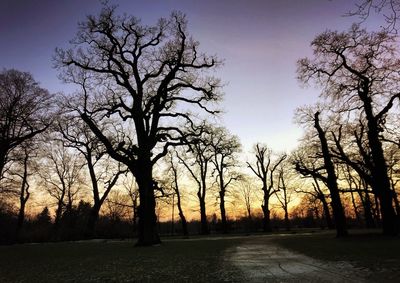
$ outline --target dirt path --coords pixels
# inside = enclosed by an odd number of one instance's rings
[[[307,256],[290,251],[281,247],[274,243],[270,237],[251,237],[243,242],[241,245],[226,251],[226,258],[230,263],[240,270],[249,282],[367,282],[365,278],[366,272],[358,269],[346,262],[325,262],[311,258]]]

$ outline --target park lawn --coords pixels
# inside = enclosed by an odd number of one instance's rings
[[[331,231],[327,232],[296,235],[290,235],[282,237],[273,237],[274,241],[285,248],[304,254],[314,258],[330,261],[345,261],[349,262],[358,268],[363,269],[369,273],[368,279],[374,282],[400,282],[400,237],[390,237],[381,235],[380,231],[366,230],[350,230],[350,235],[346,238],[335,238],[335,233]]]
[[[92,241],[13,245],[0,247],[0,282],[225,282],[240,281],[240,274],[223,259],[224,250],[240,243],[241,239],[205,240],[185,240],[165,241],[161,246],[135,248],[133,241]]]

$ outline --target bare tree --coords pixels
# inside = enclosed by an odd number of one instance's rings
[[[274,174],[278,166],[286,159],[286,155],[282,155],[278,157],[274,162],[272,159],[272,152],[267,146],[259,144],[255,144],[255,152],[256,162],[254,166],[248,162],[247,163],[248,166],[261,182],[262,183],[263,199],[262,209],[263,213],[263,231],[268,232],[272,231],[270,220],[270,215],[269,202],[270,198],[274,193],[278,189],[274,187]]]
[[[202,54],[198,49],[199,43],[189,36],[187,30],[187,21],[182,13],[173,13],[169,19],[160,19],[155,26],[146,26],[141,24],[139,19],[128,15],[118,16],[115,7],[105,6],[98,16],[89,16],[85,22],[81,23],[76,37],[72,42],[73,48],[69,50],[58,49],[56,59],[66,81],[77,83],[82,87],[82,95],[76,98],[73,106],[92,131],[103,144],[111,157],[127,166],[138,182],[140,196],[138,245],[152,245],[160,242],[156,227],[156,221],[153,173],[153,167],[168,151],[169,147],[183,144],[186,135],[182,130],[184,125],[192,125],[194,117],[193,111],[200,110],[213,115],[217,112],[208,108],[207,103],[220,101],[221,96],[218,92],[220,81],[211,76],[207,76],[207,70],[212,69],[218,65],[218,59]],[[113,132],[103,132],[99,124],[111,119],[120,121],[119,128]]]
[[[293,170],[290,166],[291,164],[287,162],[282,162],[279,167],[277,172],[278,174],[278,190],[274,191],[280,205],[284,212],[284,216],[285,228],[289,231],[291,227],[289,217],[289,205],[291,201],[292,203],[293,198],[293,194],[296,190],[295,186],[299,186],[299,183],[297,179],[297,173],[295,176]]]
[[[43,185],[46,189],[50,196],[56,200],[56,208],[54,224],[57,231],[59,224],[61,217],[64,212],[70,212],[84,183],[82,173],[82,168],[84,164],[81,159],[76,156],[76,154],[72,153],[60,143],[54,142],[51,149],[45,152],[45,156],[42,161],[42,167],[39,173],[43,181]]]
[[[181,203],[181,193],[179,183],[179,170],[178,166],[177,161],[174,160],[174,154],[173,152],[169,152],[167,156],[168,160],[167,160],[169,168],[168,169],[168,173],[171,174],[171,178],[169,186],[173,187],[174,194],[177,198],[177,203],[176,203],[178,210],[179,216],[181,221],[183,234],[184,236],[188,236],[189,235],[188,231],[186,218],[183,211]]]
[[[298,61],[298,68],[299,79],[304,82],[312,80],[323,87],[323,95],[335,103],[334,110],[343,112],[358,113],[363,116],[366,121],[366,132],[372,161],[371,174],[373,178],[372,188],[380,202],[383,225],[383,233],[387,235],[397,235],[399,231],[399,223],[392,204],[393,196],[388,175],[388,169],[382,145],[381,136],[389,110],[393,107],[394,102],[400,97],[399,72],[400,63],[397,57],[396,41],[395,37],[387,32],[375,32],[369,33],[354,24],[348,32],[341,32],[327,31],[316,37],[312,43],[314,54],[314,59],[305,58]]]
[[[219,188],[219,194],[221,218],[222,230],[223,234],[228,232],[225,204],[225,198],[228,191],[228,186],[234,181],[240,179],[240,174],[233,170],[238,167],[238,159],[237,155],[240,151],[241,146],[238,137],[229,134],[225,128],[217,127],[212,130],[211,135],[210,146],[213,156],[211,161],[214,166],[214,175]]]
[[[208,234],[209,230],[206,211],[206,195],[209,187],[208,180],[210,176],[210,165],[213,158],[213,154],[211,150],[209,133],[207,131],[203,131],[201,136],[192,140],[190,140],[188,144],[189,148],[188,152],[182,156],[178,154],[177,156],[180,161],[186,168],[190,175],[193,180],[197,185],[197,196],[199,201],[200,211],[201,231],[200,229],[201,234]]]
[[[398,25],[398,21],[400,13],[400,1],[396,0],[360,0],[355,4],[356,8],[350,11],[345,15],[350,16],[354,16],[359,17],[362,21],[366,21],[371,14],[371,13],[382,14],[386,23],[385,29],[389,31],[393,31],[397,34]]]
[[[116,184],[121,174],[125,174],[125,171],[120,164],[113,164],[113,163],[106,154],[105,149],[97,138],[85,123],[77,117],[69,115],[60,120],[59,118],[57,129],[61,134],[63,138],[62,141],[65,147],[76,149],[85,159],[91,182],[93,201],[93,205],[90,212],[85,233],[86,237],[91,237],[95,235],[95,228],[99,215],[100,209],[111,190]]]
[[[137,184],[134,178],[131,174],[127,174],[125,179],[123,183],[123,185],[125,189],[128,193],[132,204],[131,206],[132,212],[132,218],[133,230],[135,234],[137,231],[137,212],[139,197],[139,191],[137,187]]]
[[[254,202],[256,194],[255,191],[257,189],[248,176],[247,178],[242,176],[240,180],[236,183],[236,187],[238,192],[238,198],[240,198],[243,202],[245,206],[248,219],[252,219],[252,205]]]
[[[0,72],[0,180],[4,175],[5,169],[10,160],[10,152],[23,143],[31,139],[48,128],[50,124],[51,102],[50,95],[48,91],[40,87],[30,74],[11,69]]]
[[[313,180],[311,184],[305,188],[301,189],[297,188],[296,192],[305,194],[311,196],[312,199],[320,201],[322,205],[323,211],[327,226],[330,229],[335,229],[332,219],[329,206],[329,190],[327,193],[326,188],[323,165],[319,153],[319,147],[315,147],[315,141],[308,137],[304,142],[305,144],[301,146],[292,154],[291,159],[292,164],[295,166],[295,170],[299,172],[302,175]],[[319,182],[325,183],[322,188]]]

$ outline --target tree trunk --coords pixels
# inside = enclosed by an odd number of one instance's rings
[[[360,225],[362,221],[361,220],[359,212],[356,204],[354,194],[352,190],[351,194],[351,198],[353,209],[355,214],[356,220]]]
[[[343,237],[348,235],[345,216],[343,207],[341,201],[337,184],[337,179],[334,166],[331,157],[328,146],[328,143],[326,138],[325,133],[322,129],[319,123],[319,112],[316,112],[314,118],[314,125],[317,130],[321,145],[321,149],[324,161],[324,165],[327,172],[327,179],[326,184],[330,192],[332,202],[331,203],[335,224],[337,233],[336,236],[339,237]]]
[[[270,211],[268,207],[269,201],[269,199],[265,199],[264,197],[264,204],[260,207],[262,207],[263,215],[263,231],[266,232],[272,232],[272,230],[270,218]]]
[[[396,213],[399,219],[400,219],[400,203],[398,197],[398,195],[394,189],[393,190],[393,197],[395,205]]]
[[[220,197],[220,205],[221,219],[222,229],[222,233],[224,233],[224,234],[228,232],[227,221],[226,217],[225,202],[225,198],[224,200],[225,195],[225,191],[223,190],[222,189],[219,193]]]
[[[328,204],[324,195],[323,195],[319,197],[319,198],[322,203],[323,207],[323,211],[325,219],[328,229],[334,229],[335,227],[332,220]]]
[[[0,144],[0,180],[2,179],[3,175],[4,172],[3,172],[6,161],[6,157],[7,153],[6,148],[8,148],[8,145],[6,144]]]
[[[365,194],[364,197],[361,191],[359,191],[360,200],[361,198],[363,206],[364,211],[365,225],[366,228],[376,228],[372,211],[372,206],[368,191],[367,192],[367,188],[366,187],[364,194]]]
[[[285,212],[284,217],[284,219],[286,231],[290,231],[291,229],[290,224],[288,211],[287,207],[285,207],[284,212]]]
[[[177,197],[177,207],[179,212],[179,216],[181,221],[183,234],[184,236],[188,236],[189,235],[187,226],[187,222],[182,209],[181,203],[181,199],[179,189],[178,189],[176,190],[175,190]]]
[[[208,221],[207,222],[206,210],[205,201],[204,197],[199,197],[200,205],[201,226],[201,230],[200,233],[204,235],[209,234]]]
[[[372,187],[379,200],[381,209],[382,225],[384,235],[391,235],[396,236],[399,232],[399,222],[393,207],[393,199],[389,176],[388,175],[388,170],[381,142],[379,136],[381,131],[376,116],[374,116],[372,108],[372,101],[367,91],[365,91],[358,94],[364,105],[364,109],[367,120],[368,129],[367,133],[369,146],[371,150],[373,165],[371,169],[372,179]]]
[[[157,228],[156,205],[154,193],[154,182],[152,178],[152,168],[150,158],[147,160],[139,160],[142,162],[138,162],[139,166],[137,166],[136,170],[131,170],[132,173],[135,173],[136,180],[139,188],[140,205],[138,207],[138,216],[139,220],[138,227],[138,241],[136,246],[149,246],[161,243],[158,233]]]
[[[17,239],[20,237],[20,232],[24,223],[25,217],[25,210],[26,204],[30,196],[29,190],[28,177],[28,162],[29,156],[27,151],[25,148],[24,169],[23,176],[21,185],[20,196],[20,206],[17,221],[16,233]]]
[[[101,206],[97,203],[98,204],[95,203],[91,209],[89,214],[87,223],[85,237],[87,238],[91,238],[95,236],[96,236],[95,230],[97,221],[98,221],[100,208]]]

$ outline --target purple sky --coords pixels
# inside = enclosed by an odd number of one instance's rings
[[[238,135],[247,151],[255,142],[263,142],[278,150],[292,149],[301,135],[301,131],[293,122],[293,112],[296,107],[314,102],[319,92],[313,88],[301,89],[295,78],[296,60],[310,54],[310,42],[319,33],[327,29],[346,30],[357,19],[341,16],[354,7],[355,2],[347,0],[257,0],[253,1],[245,0],[181,0],[125,1],[110,1],[119,4],[119,10],[136,16],[142,19],[144,23],[153,24],[160,17],[168,17],[171,11],[178,10],[185,12],[189,21],[189,31],[201,44],[201,48],[211,54],[216,54],[225,61],[225,65],[217,74],[227,85],[224,89],[226,96],[222,106],[225,111],[221,122],[233,133]],[[71,0],[67,1],[43,0],[1,0],[0,5],[0,68],[14,68],[32,73],[42,86],[53,92],[68,92],[69,88],[59,82],[51,61],[55,47],[65,47],[76,32],[77,22],[84,19],[86,14],[98,14],[101,4],[96,0]],[[369,20],[369,26],[374,27],[375,21]]]

